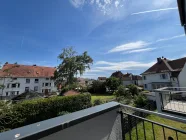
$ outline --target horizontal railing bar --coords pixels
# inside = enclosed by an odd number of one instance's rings
[[[171,130],[177,131],[181,133],[186,134],[186,131],[181,130],[167,125],[163,124],[161,124],[157,122],[150,120],[147,119],[142,117],[131,114],[124,112],[121,113],[134,117],[135,117],[148,122],[153,123],[160,126],[168,128],[169,129],[173,129]]]
[[[151,114],[166,118],[171,120],[178,121],[184,123],[186,123],[186,119],[184,119],[173,116],[161,113],[151,111],[139,108],[133,107],[128,105],[120,104],[120,107],[123,107],[131,109],[137,111],[149,114]]]

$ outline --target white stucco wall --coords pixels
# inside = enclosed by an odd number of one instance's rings
[[[180,87],[186,87],[186,63],[183,68],[178,77],[179,81]]]
[[[147,84],[147,88],[146,89],[144,85],[144,89],[147,90],[152,90],[152,86],[151,83],[154,82],[170,82],[170,75],[167,71],[167,73],[162,73],[152,74],[144,75],[142,76],[146,76],[146,80],[145,81],[143,77],[143,85]],[[166,79],[161,79],[160,75],[162,74],[167,74],[168,78]]]
[[[132,81],[123,81],[123,85],[125,86],[128,85],[133,84]]]
[[[10,94],[11,96],[11,92],[13,91],[17,92],[18,90],[20,95],[21,93],[25,92],[25,87],[29,87],[30,90],[34,90],[34,87],[37,86],[38,86],[38,91],[36,92],[42,93],[42,89],[50,89],[52,91],[57,91],[57,89],[54,85],[54,81],[49,79],[50,80],[46,80],[46,78],[17,78],[17,80],[13,80],[10,78],[1,78],[0,80],[0,84],[5,85],[5,88],[0,90],[0,94],[3,96],[6,96],[7,91],[9,96]],[[18,85],[16,85],[16,88],[12,88],[11,85],[16,83],[20,83],[20,87],[18,89]],[[45,86],[45,84],[44,85],[43,87],[43,83],[47,83],[51,83],[51,87],[49,84],[49,86]],[[26,79],[30,79],[30,83],[26,83]],[[37,83],[35,83],[35,79],[39,79],[39,82]],[[9,88],[7,88],[7,86],[9,83]],[[17,95],[17,93],[14,94]]]
[[[183,68],[178,77],[180,87],[186,87],[186,63]],[[186,95],[185,91],[184,93],[181,94],[185,97]],[[186,91],[186,89],[184,88],[182,89],[180,89]]]
[[[143,80],[138,80],[138,85],[140,85],[138,86],[143,85]]]

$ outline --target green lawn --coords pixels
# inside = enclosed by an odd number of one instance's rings
[[[100,94],[92,94],[91,99],[91,100],[93,104],[94,100],[99,99],[103,101],[110,100],[115,98],[115,96],[111,95],[104,94],[106,95]]]
[[[185,130],[186,132],[186,124],[162,118],[154,115],[151,115],[147,117],[147,119],[152,120],[156,122],[158,122],[166,125],[171,126],[178,129]],[[154,125],[154,129],[155,135],[156,140],[164,140],[163,130],[161,126]],[[145,122],[146,138],[148,140],[153,140],[153,137],[152,124],[148,122]],[[137,126],[138,130],[138,134],[139,138],[137,139],[141,140],[144,140],[144,134],[143,127],[142,123],[139,123]],[[175,140],[176,140],[176,135],[175,131],[165,128],[165,130],[166,140],[167,140],[169,136],[173,137],[174,139]],[[184,134],[178,133],[178,136],[179,140],[186,140],[186,134]],[[133,128],[132,133],[132,140],[136,140],[136,128]],[[129,134],[126,135],[126,140],[129,140]]]

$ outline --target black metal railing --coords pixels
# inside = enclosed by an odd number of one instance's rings
[[[162,92],[158,93],[160,94],[161,105],[162,111],[168,111],[177,113],[186,115],[186,97],[183,97],[183,92],[179,91],[172,91],[170,92]]]
[[[131,114],[125,112],[119,111],[119,112],[121,116],[122,135],[123,136],[122,139],[125,140],[185,140],[186,138],[186,131],[180,130],[167,125],[162,124],[145,118]]]

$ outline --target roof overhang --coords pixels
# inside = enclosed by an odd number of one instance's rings
[[[186,0],[177,0],[179,13],[180,17],[181,24],[184,28],[186,34]]]

